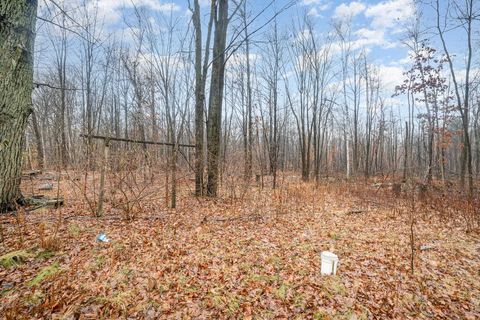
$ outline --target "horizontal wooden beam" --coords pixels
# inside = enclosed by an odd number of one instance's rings
[[[80,136],[84,138],[88,138],[105,140],[116,141],[126,142],[133,143],[145,144],[158,145],[162,145],[174,147],[176,145],[172,143],[162,142],[148,141],[129,139],[110,137],[97,135],[93,135],[81,134]],[[187,144],[183,144],[179,143],[178,146],[181,147],[195,148],[195,145]]]

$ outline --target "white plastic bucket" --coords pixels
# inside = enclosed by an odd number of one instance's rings
[[[323,251],[322,253],[321,251],[321,274],[324,275],[335,275],[336,273],[338,262],[339,261],[338,256],[331,252],[327,251]]]

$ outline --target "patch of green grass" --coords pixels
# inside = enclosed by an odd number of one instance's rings
[[[25,299],[25,303],[29,306],[37,306],[42,303],[43,300],[45,296],[43,292],[40,290],[35,290],[32,294],[28,295]]]
[[[296,246],[296,250],[297,249],[303,252],[307,251],[311,251],[313,249],[313,245],[310,243],[301,243],[300,245]]]
[[[283,283],[282,283],[279,288],[275,290],[275,295],[282,300],[285,300],[288,290],[291,286],[287,284]]]
[[[334,240],[339,240],[341,237],[342,236],[335,232],[330,232],[329,235],[330,238]]]
[[[208,295],[210,297],[210,301],[211,299],[213,305],[218,308],[222,306],[223,302],[222,297],[223,295],[215,288],[209,290]]]
[[[133,270],[131,269],[127,266],[123,266],[120,270],[120,272],[123,276],[128,277],[133,274]]]
[[[150,300],[147,304],[148,307],[152,307],[157,309],[161,307],[161,304],[154,300]]]
[[[226,292],[220,288],[215,288],[210,290],[208,294],[214,307],[220,309],[224,310],[227,314],[231,316],[237,313],[240,308],[242,301],[243,297],[234,293]]]
[[[350,320],[355,319],[360,320],[364,320],[368,319],[368,314],[367,314],[364,312],[363,312],[359,314],[354,311],[349,309],[350,310],[348,310],[344,312],[336,313],[333,317],[334,320]]]
[[[118,243],[114,243],[113,247],[114,249],[117,253],[121,253],[121,252],[125,251],[126,248],[124,244]]]
[[[331,286],[330,285],[331,290],[334,294],[345,295],[346,293],[346,289],[343,283],[336,277],[332,277]]]
[[[73,236],[75,237],[79,235],[81,230],[81,228],[76,224],[69,224],[68,227],[68,233]]]
[[[20,250],[16,251],[13,251],[6,254],[0,257],[0,265],[4,267],[4,268],[15,267],[19,265],[24,263],[27,259],[31,257],[33,255],[24,250]]]
[[[45,260],[54,256],[55,256],[55,253],[53,251],[49,250],[43,250],[45,251],[40,251],[36,256],[37,259],[45,259]]]
[[[15,292],[15,288],[12,286],[10,287],[5,288],[1,290],[0,291],[0,296],[5,296],[9,294],[10,293]]]
[[[94,261],[91,263],[90,264],[89,268],[92,270],[98,270],[103,268],[106,264],[106,257],[103,255],[100,255],[96,256]]]
[[[300,293],[295,293],[293,296],[293,305],[298,308],[304,309],[306,306],[305,295],[304,295]]]
[[[55,262],[49,266],[42,268],[38,274],[30,281],[28,283],[29,286],[35,286],[39,284],[45,280],[45,279],[50,277],[60,272],[61,270],[58,262]]]
[[[280,257],[276,256],[271,256],[267,261],[267,263],[271,264],[276,267],[280,267],[282,264],[282,259]]]
[[[187,285],[184,290],[185,293],[194,293],[198,291],[199,290],[196,286],[188,285]]]
[[[324,311],[318,311],[313,314],[313,319],[316,320],[323,320],[330,319],[330,315]]]
[[[114,308],[124,310],[128,307],[128,302],[132,296],[132,293],[129,291],[121,291],[123,292],[118,292],[113,295],[114,296],[105,297],[101,297],[97,298],[97,301],[111,306]]]
[[[234,294],[232,294],[227,296],[227,303],[226,305],[227,313],[231,315],[235,314],[235,313],[239,310],[241,301],[240,302],[240,297]]]
[[[168,291],[169,289],[169,287],[167,285],[159,283],[157,283],[156,288],[157,291],[161,294],[162,294]]]
[[[346,296],[347,292],[345,285],[341,282],[340,278],[336,276],[330,276],[325,278],[325,282],[323,284],[323,288],[325,289],[326,295],[328,298],[332,298],[337,295],[342,296]]]
[[[244,262],[239,264],[239,269],[244,272],[250,273],[253,267],[253,265],[247,262]]]
[[[250,276],[250,280],[256,282],[260,282],[273,283],[279,280],[279,276],[277,275],[273,275],[257,274],[253,274]]]

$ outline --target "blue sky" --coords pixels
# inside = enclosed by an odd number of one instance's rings
[[[387,87],[391,88],[402,79],[402,71],[408,61],[408,49],[399,41],[405,36],[404,32],[405,26],[412,23],[415,12],[414,0],[386,0],[380,1],[376,0],[354,1],[324,0],[297,0],[296,5],[279,15],[279,23],[286,32],[290,32],[293,21],[306,14],[312,19],[318,33],[322,34],[331,30],[331,25],[334,21],[345,20],[351,20],[352,39],[354,47],[368,50],[370,61],[379,65],[385,77],[384,81]],[[166,13],[172,10],[180,14],[184,13],[187,19],[189,14],[188,5],[188,0],[134,0],[136,4],[149,10]],[[121,18],[122,10],[129,10],[133,1],[115,0],[100,0],[99,5],[104,12],[108,20],[114,21]],[[270,18],[275,11],[287,4],[291,0],[276,0],[278,1],[255,22],[257,26],[262,24],[266,19]],[[249,7],[253,16],[269,4],[271,0],[249,0]],[[431,21],[433,12],[427,5],[417,8],[422,11],[426,21]],[[208,13],[209,0],[199,0],[205,12]],[[450,35],[449,40],[456,39]],[[424,25],[425,29],[430,26]],[[455,48],[460,47],[455,44]]]
[[[354,48],[367,50],[369,61],[378,65],[384,85],[389,91],[403,79],[402,71],[408,66],[408,49],[402,44],[401,39],[405,37],[405,27],[412,24],[412,19],[415,14],[414,0],[376,0],[354,1],[324,0],[297,0],[295,5],[280,15],[278,21],[281,29],[287,33],[292,33],[292,24],[304,15],[308,15],[315,25],[315,30],[320,36],[332,31],[332,23],[343,20],[351,20],[351,40]],[[99,15],[104,22],[105,33],[122,32],[122,28],[128,28],[123,21],[133,14],[133,4],[149,12],[153,15],[167,15],[171,13],[185,20],[185,26],[190,18],[188,6],[188,0],[98,0]],[[462,32],[457,30],[447,34],[448,41],[460,62],[465,54],[462,39]],[[275,4],[263,13],[253,24],[253,28],[260,26],[277,11],[292,0],[277,0]],[[255,16],[270,3],[270,0],[247,0],[251,16]],[[416,8],[423,13],[423,28],[429,30],[429,23],[433,23],[433,9],[427,5]],[[73,11],[83,1],[77,0],[57,0],[58,3],[62,3]],[[45,10],[46,4],[50,6],[49,0],[40,0],[40,15],[49,13]],[[208,13],[209,0],[200,0],[204,15]],[[432,38],[432,45],[439,47],[437,42],[432,34],[426,33],[426,37]],[[253,37],[261,37],[261,31]],[[445,5],[445,0],[440,1]],[[463,68],[459,63],[458,68]]]

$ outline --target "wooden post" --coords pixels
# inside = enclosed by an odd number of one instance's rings
[[[178,153],[178,147],[175,145],[172,149],[171,170],[172,176],[172,180],[171,185],[172,183],[171,190],[171,203],[170,207],[175,210],[176,206],[177,185],[177,176],[176,176]]]
[[[405,130],[406,132],[404,146],[404,160],[403,177],[402,181],[405,183],[407,179],[408,173],[408,167],[409,163],[408,158],[408,151],[409,133],[409,129],[408,122],[405,122]]]
[[[87,139],[98,139],[104,141],[104,163],[101,170],[101,175],[99,196],[99,200],[97,210],[97,216],[101,216],[102,212],[104,193],[105,173],[107,169],[108,161],[109,145],[110,141],[117,141],[133,143],[140,143],[144,145],[159,145],[172,147],[171,152],[167,152],[167,160],[165,180],[165,206],[175,208],[176,206],[176,167],[179,149],[180,147],[195,148],[196,146],[194,145],[178,143],[179,142],[172,143],[152,141],[128,139],[105,136],[81,134],[80,136]],[[172,188],[170,194],[170,171],[172,171]]]
[[[99,197],[99,198],[97,210],[97,217],[99,217],[103,215],[103,206],[104,194],[105,178],[105,174],[108,168],[109,152],[109,139],[104,139],[104,155],[103,164],[101,170]]]

